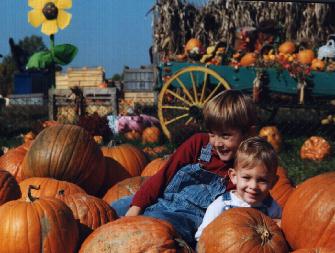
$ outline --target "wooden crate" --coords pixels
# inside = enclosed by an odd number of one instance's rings
[[[67,73],[63,73],[57,72],[56,75],[56,89],[69,89],[69,88],[74,86],[85,87],[97,87],[100,83],[104,82],[105,77],[104,70],[102,67],[92,68],[82,67],[84,68],[68,68]]]
[[[116,92],[116,88],[94,88],[84,87],[82,89],[83,93],[83,97],[82,99],[84,111],[80,113],[89,115],[95,112],[101,116],[105,116],[111,114],[118,115],[118,108]],[[49,89],[49,120],[58,120],[64,123],[74,123],[78,118],[78,101],[70,89]]]
[[[119,104],[119,113],[123,115],[127,114],[129,110],[133,110],[135,106],[135,104],[146,105],[153,105],[157,103],[157,92],[153,91],[144,92],[128,91],[124,91],[123,94],[123,98]]]

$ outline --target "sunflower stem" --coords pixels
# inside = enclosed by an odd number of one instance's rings
[[[51,34],[50,37],[50,49],[52,57],[52,63],[50,67],[51,81],[51,88],[54,89],[55,89],[55,82],[56,84],[55,76],[55,72],[56,68],[54,58],[54,53],[55,41],[54,34]]]

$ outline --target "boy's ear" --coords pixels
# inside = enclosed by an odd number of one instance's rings
[[[236,176],[236,172],[235,169],[231,168],[228,169],[228,174],[231,181],[235,186],[237,182]]]

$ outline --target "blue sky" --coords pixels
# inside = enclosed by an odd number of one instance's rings
[[[141,65],[149,64],[149,57],[148,50],[152,42],[152,15],[145,16],[146,12],[154,5],[155,0],[73,0],[73,7],[68,10],[72,15],[72,20],[70,25],[65,29],[58,32],[55,37],[56,44],[69,43],[76,45],[80,52],[69,66],[74,67],[88,67],[103,66],[106,73],[106,77],[110,77],[116,73],[121,73],[125,64],[131,67],[138,67]],[[0,16],[0,54],[8,55],[10,52],[8,41],[9,37],[14,38],[15,42],[27,36],[35,35],[43,37],[44,43],[49,47],[49,37],[41,33],[39,28],[32,27],[27,21],[27,14],[30,9],[27,0],[0,0],[0,9],[2,12]]]

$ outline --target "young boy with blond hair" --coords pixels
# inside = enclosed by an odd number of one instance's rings
[[[238,207],[250,207],[258,209],[273,219],[281,219],[281,208],[270,195],[269,191],[273,187],[277,180],[276,169],[277,171],[278,161],[276,153],[271,145],[266,140],[261,137],[251,137],[241,143],[237,151],[234,166],[235,167],[228,170],[228,174],[231,181],[236,187],[236,189],[226,192],[220,196],[209,205],[204,216],[202,223],[199,227],[195,235],[196,240],[199,240],[204,228],[223,212],[231,208]]]

